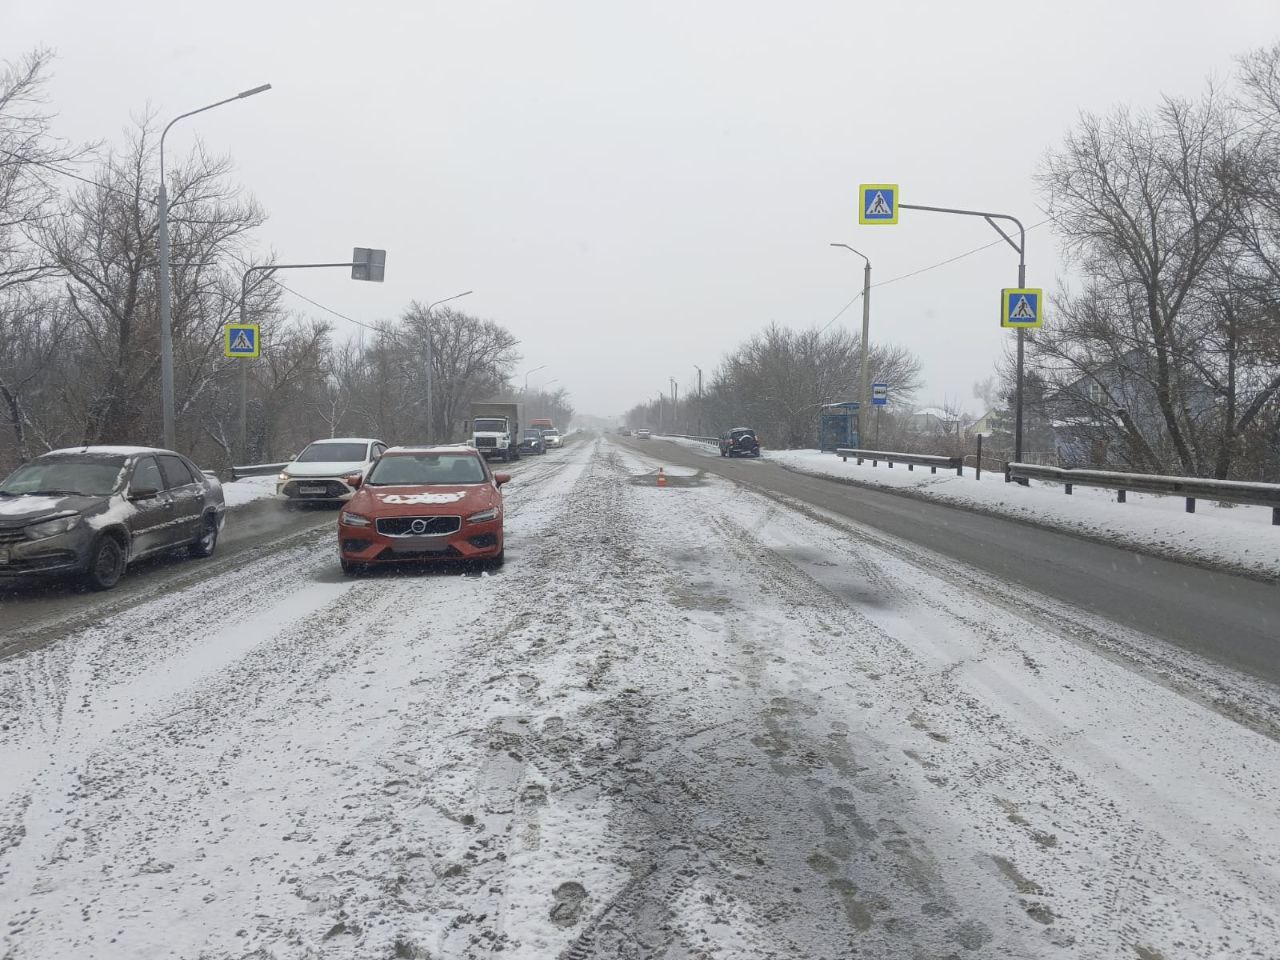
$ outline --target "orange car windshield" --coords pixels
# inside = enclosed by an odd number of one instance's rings
[[[428,454],[398,454],[382,457],[374,467],[368,477],[367,484],[377,486],[406,485],[449,485],[482,483],[486,479],[484,470],[478,458],[470,455]]]

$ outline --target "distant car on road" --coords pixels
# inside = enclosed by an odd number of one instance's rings
[[[277,479],[277,496],[288,505],[304,502],[320,502],[339,503],[350,499],[355,491],[345,478],[365,471],[387,448],[386,443],[374,438],[336,438],[316,441],[310,444],[282,470]]]
[[[483,561],[492,566],[500,566],[504,558],[503,501],[500,487],[511,479],[508,474],[491,472],[484,456],[469,447],[392,447],[384,453],[363,478],[354,475],[348,479],[359,490],[339,513],[338,538],[341,567],[346,574],[355,573],[370,565],[433,561]]]
[[[140,447],[90,446],[50,452],[19,467],[0,486],[0,578],[79,576],[96,590],[115,587],[130,563],[155,554],[183,548],[193,557],[208,557],[214,552],[226,513],[221,485],[180,454],[168,450]]]
[[[528,454],[546,454],[546,446],[542,430],[530,428],[524,430],[519,445],[519,451],[521,455]]]
[[[638,439],[651,439],[651,430],[648,428],[639,428],[635,433],[635,437]]]
[[[622,436],[629,437],[632,433],[630,429],[626,427],[619,427],[617,430],[617,435]]]
[[[563,446],[563,438],[556,428],[542,429],[542,437],[545,443],[548,448],[559,448]]]
[[[719,448],[721,457],[747,456],[759,458],[760,454],[760,446],[754,429],[748,428],[733,428],[722,435],[719,440]]]

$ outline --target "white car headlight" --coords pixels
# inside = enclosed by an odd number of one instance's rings
[[[65,533],[77,526],[82,520],[81,514],[70,514],[33,524],[25,528],[25,533],[29,539],[41,539]]]
[[[283,482],[289,480],[290,478],[288,474],[282,471],[278,476],[278,481]]]
[[[363,527],[367,526],[371,523],[370,519],[361,515],[345,511],[341,513],[341,521],[347,525]]]
[[[490,509],[476,513],[467,517],[467,523],[481,523],[491,521],[497,518],[497,508],[490,508]]]

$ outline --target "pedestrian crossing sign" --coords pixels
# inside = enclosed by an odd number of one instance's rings
[[[1043,293],[1042,289],[1020,288],[1004,288],[1002,294],[1001,326],[1008,328],[1040,328],[1043,324]]]
[[[260,356],[259,324],[228,324],[224,329],[224,356],[230,358],[242,358],[255,359]]]
[[[859,188],[859,224],[898,224],[898,206],[899,190],[897,184],[861,184]]]

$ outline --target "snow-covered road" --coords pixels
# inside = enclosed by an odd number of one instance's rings
[[[655,487],[650,459],[606,441],[582,441],[526,467],[508,490],[508,565],[496,576],[423,573],[342,578],[329,532],[132,608],[0,665],[0,955],[15,960],[50,957],[371,958],[1001,957],[1272,958],[1280,955],[1280,695],[1199,662],[1142,666],[1110,651],[1144,648],[1121,629],[1045,599],[1008,591],[921,549],[704,474]]]

